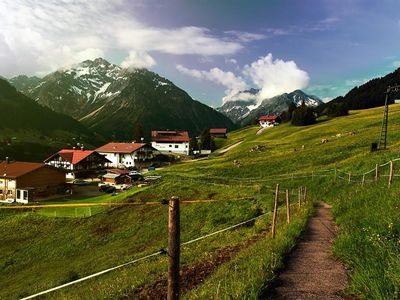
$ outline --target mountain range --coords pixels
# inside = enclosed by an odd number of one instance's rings
[[[300,106],[304,102],[308,106],[317,108],[316,107],[323,105],[322,100],[315,96],[309,95],[300,90],[296,90],[290,93],[286,93],[270,98],[265,99],[261,101],[257,101],[258,89],[253,89],[244,91],[237,94],[237,100],[234,95],[230,101],[225,102],[223,106],[217,108],[217,110],[229,117],[236,123],[243,127],[255,121],[253,120],[261,115],[277,114],[278,115],[287,110],[290,103],[294,103],[296,106]],[[247,100],[242,100],[244,98]]]
[[[87,146],[100,144],[103,140],[97,136],[79,122],[68,116],[55,112],[48,108],[40,105],[31,99],[19,92],[5,80],[0,79],[0,104],[2,115],[0,125],[0,160],[7,156],[13,159],[27,159],[41,161],[60,147],[73,146],[78,142]]]
[[[230,130],[235,128],[234,123],[227,117],[213,109],[193,99],[184,91],[165,78],[145,69],[126,69],[110,63],[100,57],[94,60],[87,60],[81,63],[55,71],[41,79],[36,77],[18,76],[10,79],[10,83],[26,95],[40,104],[60,113],[68,115],[79,121],[94,132],[108,139],[121,140],[127,140],[131,139],[136,126],[144,129],[144,134],[148,139],[151,130],[166,129],[188,130],[191,135],[198,134],[205,128],[218,127],[225,127]]]

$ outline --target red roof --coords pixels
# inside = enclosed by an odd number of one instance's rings
[[[277,121],[275,120],[279,117],[277,116],[260,116],[259,119],[259,121]]]
[[[159,142],[189,142],[189,135],[187,131],[152,131],[151,135],[152,137],[152,141]]]
[[[59,151],[58,154],[66,160],[75,165],[76,164],[77,164],[84,159],[89,156],[95,151],[91,150],[81,150],[67,149],[63,149]]]
[[[210,134],[226,134],[227,132],[227,128],[212,128],[209,130]]]
[[[44,162],[48,162],[49,161],[54,157],[58,155],[59,155],[65,160],[73,164],[73,165],[77,164],[81,161],[95,152],[96,151],[90,150],[85,150],[65,149],[60,150],[60,151],[46,159]]]
[[[0,164],[0,178],[16,178],[26,174],[43,167],[47,166],[47,165],[43,163],[39,163],[23,162],[15,161],[11,162],[1,161]]]
[[[102,153],[106,152],[107,153],[132,153],[145,146],[147,144],[143,143],[113,143],[113,142],[104,145],[96,149],[96,151]]]

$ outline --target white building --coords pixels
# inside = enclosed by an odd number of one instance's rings
[[[152,131],[152,146],[161,152],[168,153],[166,152],[181,154],[189,155],[189,136],[187,131]]]
[[[258,120],[261,127],[272,127],[278,125],[280,125],[279,124],[281,120],[279,116],[260,116]]]
[[[106,165],[109,167],[120,168],[124,168],[137,166],[138,163],[142,163],[147,161],[153,159],[157,150],[150,145],[145,143],[115,143],[111,142],[100,147],[96,151],[102,155],[111,162]]]

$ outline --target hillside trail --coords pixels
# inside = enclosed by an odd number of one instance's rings
[[[306,231],[301,240],[288,257],[287,266],[279,276],[279,280],[273,291],[273,299],[322,299],[326,300],[347,299],[352,299],[341,294],[347,284],[348,280],[346,271],[342,264],[333,258],[331,248],[333,239],[336,235],[337,229],[331,215],[331,206],[325,203],[319,202],[317,208],[316,215],[310,219]]]

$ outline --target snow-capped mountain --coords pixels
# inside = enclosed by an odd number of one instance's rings
[[[259,90],[253,88],[248,90],[240,92],[230,97],[229,101],[227,101],[220,107],[215,110],[219,111],[229,117],[232,121],[237,122],[244,118],[253,110],[258,107],[257,99],[257,95],[259,92]]]
[[[256,118],[261,115],[270,114],[280,114],[287,109],[289,104],[293,102],[296,106],[300,106],[303,102],[310,107],[317,107],[323,103],[322,100],[315,96],[308,95],[300,90],[296,90],[290,93],[286,93],[257,102],[256,97],[258,90],[252,88],[254,98],[246,101],[242,100],[235,100],[234,96],[232,101],[225,102],[223,106],[217,109],[219,111],[229,117],[236,123],[243,125],[249,124]],[[247,93],[246,91],[237,94]]]
[[[55,111],[71,116],[105,137],[117,139],[127,139],[131,138],[135,126],[142,126],[147,137],[152,129],[176,129],[187,130],[196,135],[205,128],[216,127],[226,127],[231,129],[235,126],[229,118],[209,107],[192,99],[187,93],[176,86],[169,80],[145,69],[125,69],[110,63],[100,57],[94,60],[88,60],[72,66],[61,69],[46,76],[39,81],[30,77],[17,77],[10,79],[11,83],[26,95],[34,99],[40,104],[48,107]]]

